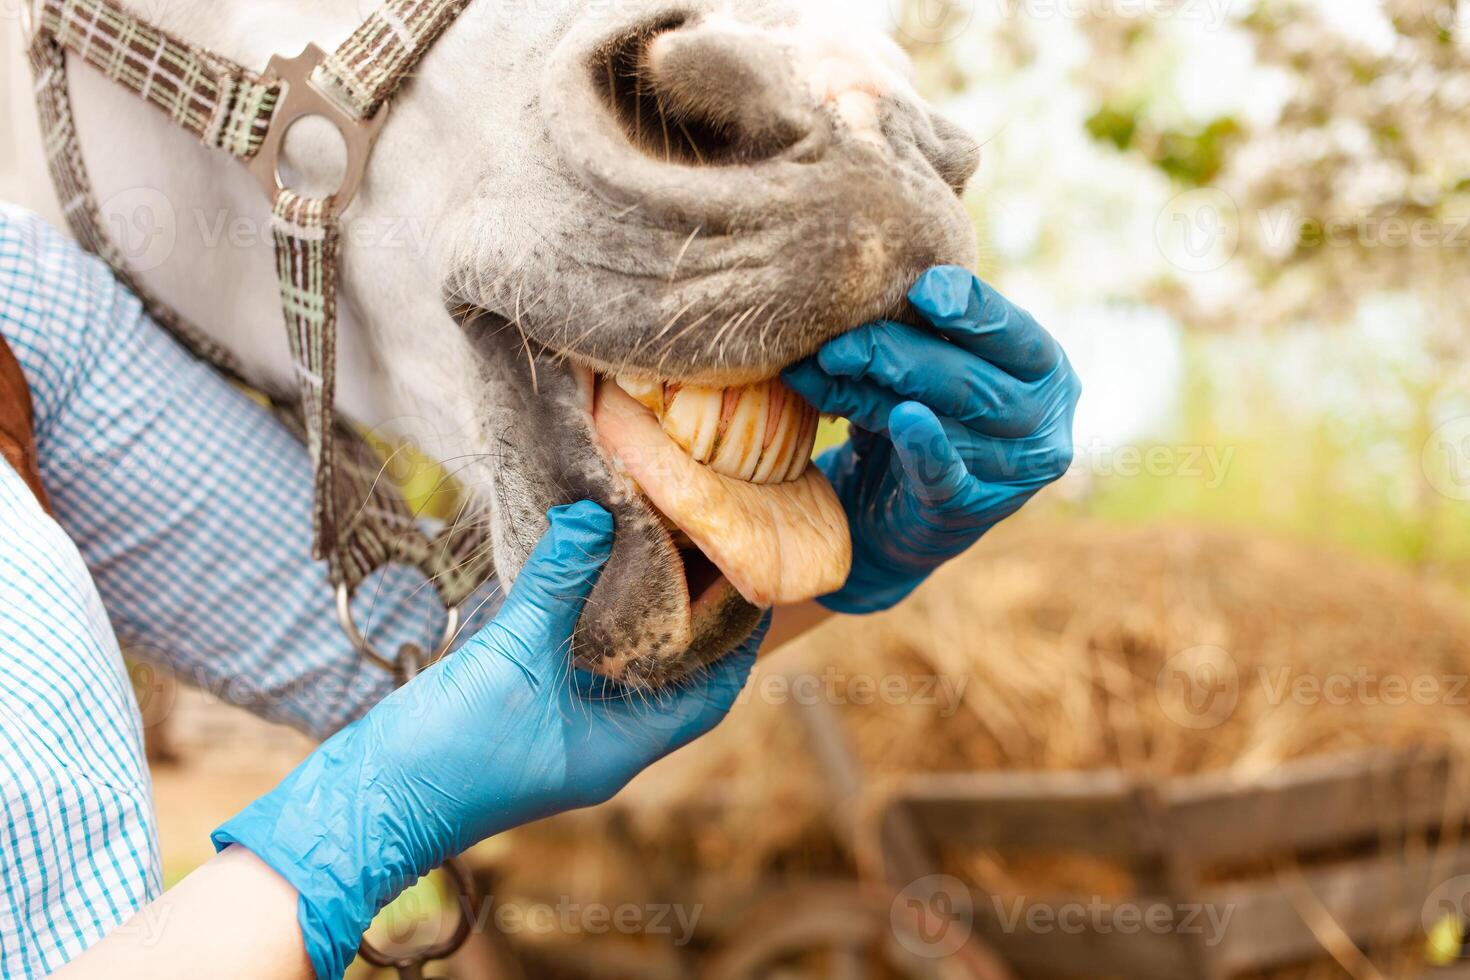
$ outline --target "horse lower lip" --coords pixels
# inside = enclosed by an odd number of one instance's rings
[[[731,588],[730,582],[698,548],[665,516],[666,528],[685,566],[685,586],[689,597],[691,612],[697,615],[701,610],[716,603],[724,591]],[[570,363],[569,368],[584,409],[590,416],[594,412],[597,386],[603,375],[587,366]],[[708,568],[690,567],[700,563]]]

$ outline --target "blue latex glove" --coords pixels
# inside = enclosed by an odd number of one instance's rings
[[[866,613],[889,608],[907,596],[940,565],[963,552],[999,521],[1016,512],[1037,490],[1063,476],[1072,462],[1072,421],[1081,386],[1059,344],[1031,318],[963,268],[941,267],[928,271],[908,294],[912,305],[933,325],[933,331],[887,321],[870,324],[836,338],[783,374],[788,384],[824,412],[849,417],[853,427],[850,441],[817,460],[844,505],[854,539],[854,565],[844,588],[818,601],[839,613]]]
[[[300,892],[299,919],[317,977],[340,977],[375,912],[420,876],[484,838],[544,816],[608,800],[643,768],[708,731],[725,716],[747,679],[764,628],[743,647],[687,685],[670,691],[630,693],[607,681],[569,672],[570,639],[584,603],[613,545],[613,519],[596,504],[585,502],[550,510],[551,526],[524,567],[498,618],[450,657],[431,668],[322,745],[278,786],[213,833],[217,849],[234,842],[249,848]]]

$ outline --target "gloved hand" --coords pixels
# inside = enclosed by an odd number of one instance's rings
[[[962,268],[940,267],[925,273],[909,293],[911,304],[936,328],[932,331],[881,321],[837,337],[783,374],[786,382],[823,412],[849,417],[853,427],[850,441],[817,460],[844,505],[854,539],[854,565],[844,588],[818,601],[837,612],[866,613],[889,608],[907,596],[941,564],[963,552],[999,521],[1017,511],[1037,490],[1064,475],[1072,460],[1072,421],[1081,386],[1060,346],[1028,315]]]
[[[322,745],[280,784],[213,833],[215,845],[242,844],[289,881],[300,894],[298,916],[317,977],[340,977],[375,912],[419,877],[485,837],[545,816],[607,800],[645,767],[714,727],[728,711],[749,675],[764,628],[742,648],[687,685],[670,691],[630,693],[607,681],[569,672],[568,652],[573,628],[613,543],[612,517],[587,501],[549,511],[551,526],[521,572],[498,618],[469,641]]]

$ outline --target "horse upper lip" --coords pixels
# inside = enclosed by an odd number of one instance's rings
[[[617,363],[587,356],[575,351],[558,351],[548,347],[549,352],[563,359],[577,376],[580,385],[586,376],[588,384],[593,382],[595,376],[615,377],[626,375],[653,381],[711,388],[735,387],[758,383],[778,377],[784,366],[771,365],[734,370],[719,367],[697,368],[675,371],[657,367],[648,367],[627,361]]]

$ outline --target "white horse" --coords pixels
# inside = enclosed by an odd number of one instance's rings
[[[973,141],[928,110],[910,86],[905,56],[886,36],[851,28],[851,13],[811,0],[475,0],[430,51],[394,102],[359,195],[345,217],[340,303],[339,406],[362,423],[408,436],[459,475],[486,506],[497,564],[507,580],[521,567],[552,504],[593,496],[614,511],[619,532],[615,551],[577,635],[579,662],[628,679],[658,680],[724,653],[750,632],[756,610],[685,545],[682,552],[658,513],[616,474],[589,415],[592,371],[724,386],[769,377],[837,333],[880,315],[902,316],[904,290],[929,265],[973,262],[974,232],[958,199],[979,158]],[[232,350],[260,384],[287,385],[292,369],[279,311],[266,197],[236,160],[205,147],[142,101],[71,57],[72,99],[83,151],[108,230],[124,249],[133,273],[154,295]],[[128,0],[135,13],[184,39],[254,69],[313,42],[330,51],[370,13],[374,0]],[[322,191],[335,186],[340,154],[335,131],[307,120],[289,133],[285,166],[295,187]],[[11,84],[11,118],[19,128],[35,126],[29,84]],[[751,523],[735,505],[711,499],[707,508],[735,538]],[[757,554],[744,562],[801,562],[802,555]],[[27,201],[56,213],[39,185]]]

